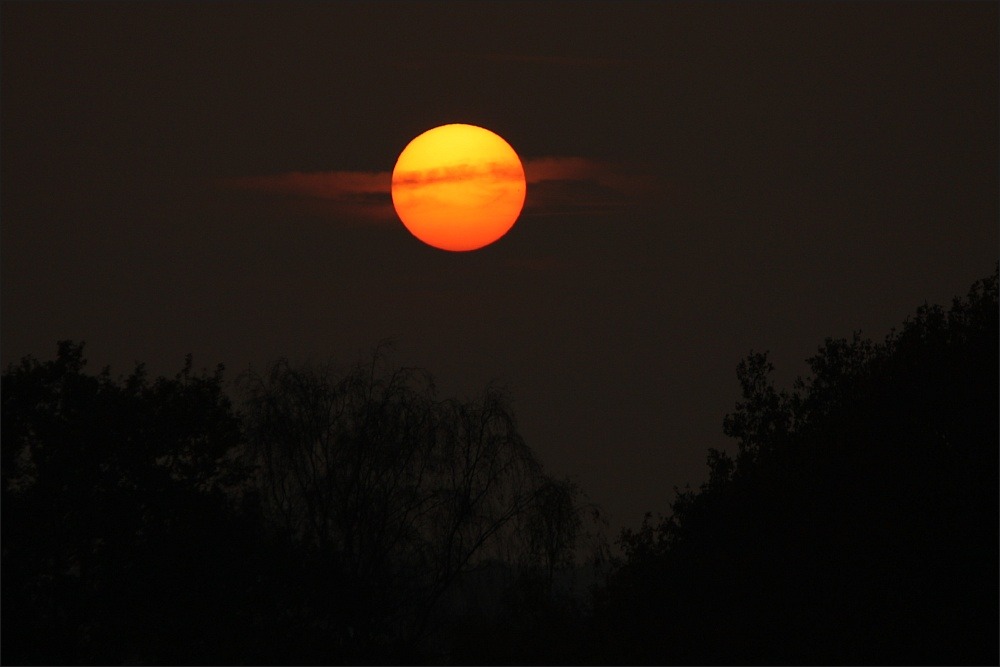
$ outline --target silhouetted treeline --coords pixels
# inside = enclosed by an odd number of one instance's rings
[[[546,475],[519,434],[504,391],[489,386],[478,401],[438,400],[430,377],[412,368],[390,369],[380,349],[370,362],[345,369],[277,362],[265,374],[242,377],[238,410],[223,391],[223,371],[194,373],[190,358],[176,377],[148,379],[142,365],[126,378],[87,374],[82,345],[63,341],[53,362],[26,358],[2,375],[3,655],[4,663],[65,664],[279,664],[443,661],[447,654],[450,631],[462,616],[490,607],[473,601],[517,587],[554,595],[556,576],[571,568],[583,523],[581,495],[573,484]],[[492,572],[487,585],[475,582],[482,571]]]
[[[768,376],[772,369],[765,354],[751,354],[737,368],[744,398],[724,421],[725,432],[739,443],[735,459],[715,450],[709,453],[710,478],[697,492],[679,491],[669,516],[624,533],[625,562],[602,593],[594,623],[597,662],[710,664],[998,664],[998,631],[998,344],[997,272],[949,308],[926,306],[883,341],[828,339],[810,361],[811,375],[788,392],[775,389]]]
[[[390,367],[380,349],[370,361],[347,368],[278,362],[261,374],[245,373],[231,399],[221,369],[195,372],[190,357],[176,377],[150,379],[141,365],[125,378],[86,372],[83,345],[64,341],[51,362],[25,358],[2,375],[2,657],[4,664],[336,664],[340,663],[603,664],[996,664],[998,660],[998,522],[998,323],[996,271],[947,309],[927,305],[883,341],[828,339],[810,361],[811,374],[787,392],[773,387],[767,354],[751,354],[736,369],[744,394],[723,428],[738,443],[735,457],[709,450],[709,480],[696,491],[678,491],[668,515],[621,534],[622,558],[589,580],[587,557],[605,554],[600,545],[585,549],[590,511],[575,485],[545,473],[520,436],[506,394],[492,386],[471,402],[438,398],[430,376],[415,369]]]
[[[260,621],[263,615],[277,622],[283,610],[275,608],[275,572],[281,570],[282,551],[270,549],[260,523],[250,514],[232,512],[221,490],[226,482],[220,462],[227,451],[241,441],[240,426],[221,387],[221,370],[213,375],[193,375],[189,362],[176,378],[149,381],[142,367],[120,382],[105,372],[95,376],[85,373],[82,345],[62,342],[55,360],[41,363],[29,358],[4,372],[2,388],[2,431],[3,473],[2,526],[3,662],[40,664],[251,661],[270,635],[281,636],[281,629]],[[282,584],[295,583],[287,573]]]

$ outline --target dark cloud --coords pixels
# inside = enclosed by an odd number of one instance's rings
[[[338,200],[357,195],[389,193],[391,177],[387,172],[330,171],[309,173],[297,172],[274,175],[230,178],[219,182],[224,187],[259,191],[280,194],[287,194],[324,199]]]
[[[491,163],[485,166],[462,165],[419,172],[407,172],[394,176],[389,172],[356,172],[352,171],[302,172],[224,179],[218,185],[227,189],[254,191],[279,197],[293,211],[353,217],[362,220],[383,221],[392,217],[390,192],[393,183],[403,186],[444,182],[486,176],[502,180],[513,178],[519,175],[509,164]],[[638,167],[578,157],[541,157],[525,160],[523,165],[528,187],[525,212],[534,216],[563,215],[573,212],[599,213],[625,206],[655,186],[653,180]]]
[[[522,171],[515,164],[491,162],[483,165],[472,165],[464,164],[426,170],[395,173],[392,178],[392,185],[409,186],[417,186],[487,177],[486,178],[503,181],[510,180],[520,180]]]

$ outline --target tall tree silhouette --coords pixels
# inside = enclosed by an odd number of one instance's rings
[[[829,338],[810,361],[811,376],[796,382],[792,392],[776,390],[769,378],[772,367],[765,354],[752,354],[737,367],[744,397],[724,422],[724,432],[738,441],[735,459],[715,450],[709,453],[710,479],[697,491],[678,492],[669,517],[622,534],[626,560],[607,590],[598,619],[604,659],[636,662],[993,664],[997,662],[998,586],[998,339],[997,272],[974,285],[966,299],[956,299],[949,310],[927,304],[880,344],[856,335],[850,340]]]
[[[489,386],[477,401],[437,400],[432,379],[424,372],[409,368],[390,369],[380,348],[370,361],[339,372],[332,366],[274,364],[265,375],[249,376],[246,383],[246,421],[251,445],[249,462],[257,469],[256,488],[267,516],[294,542],[344,573],[339,592],[352,595],[351,621],[342,628],[358,642],[367,642],[368,650],[395,644],[412,650],[432,628],[442,599],[459,577],[494,558],[516,566],[541,565],[553,569],[573,551],[578,527],[572,520],[575,490],[547,476],[520,436],[505,393]]]

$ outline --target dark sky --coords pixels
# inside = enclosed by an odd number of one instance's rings
[[[572,476],[608,512],[613,526],[638,524],[644,511],[667,511],[673,486],[703,481],[706,448],[730,446],[720,425],[739,397],[734,366],[751,350],[771,350],[779,383],[788,384],[826,336],[884,335],[926,300],[943,304],[991,271],[998,254],[998,3],[475,3],[10,3],[2,4],[2,193],[2,364],[28,354],[51,359],[58,339],[86,340],[91,366],[126,373],[140,360],[157,373],[175,373],[189,351],[200,368],[226,362],[230,377],[278,358],[360,361],[383,337],[396,339],[395,362],[427,367],[445,395],[471,396],[494,378],[510,387],[523,434],[552,474]],[[513,229],[497,243],[469,254],[434,250],[411,236],[393,214],[387,190],[389,173],[405,144],[427,129],[453,121],[481,125],[503,136],[524,160],[529,179],[526,209]]]

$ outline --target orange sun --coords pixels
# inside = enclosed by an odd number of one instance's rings
[[[523,167],[513,148],[501,137],[483,128],[465,124],[448,124],[426,131],[411,141],[400,154],[393,171],[391,191],[394,208],[407,229],[420,240],[436,248],[453,251],[475,250],[494,242],[510,230],[520,214],[526,196],[526,182]]]

